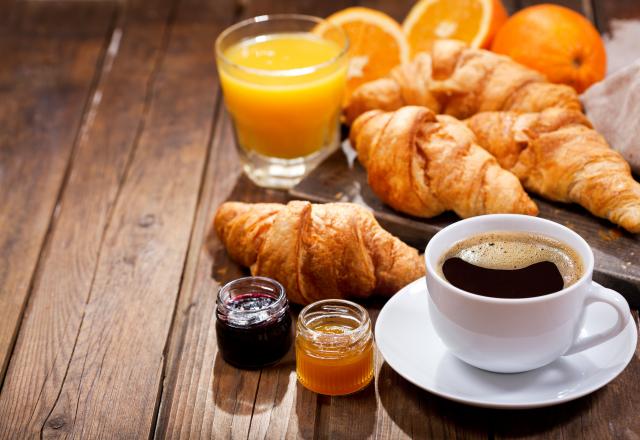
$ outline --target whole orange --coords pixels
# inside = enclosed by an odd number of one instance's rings
[[[597,31],[589,21],[581,15],[567,8],[550,4],[542,4],[523,9],[514,15],[501,27],[493,41],[492,51],[509,56],[520,63],[545,74],[550,81],[571,85],[580,93],[592,84],[604,78],[606,71],[606,54],[603,42]]]

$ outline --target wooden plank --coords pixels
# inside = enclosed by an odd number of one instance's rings
[[[105,229],[110,220],[116,197],[148,110],[147,102],[155,71],[162,55],[171,2],[155,2],[153,8],[130,4],[120,15],[111,35],[101,77],[96,88],[78,143],[72,169],[60,203],[57,220],[31,296],[28,312],[24,320],[0,398],[0,416],[4,422],[4,427],[15,439],[39,435],[57,402],[75,345],[93,280]],[[62,429],[66,423],[63,418],[49,420],[48,428]]]
[[[154,435],[158,438],[175,438],[182,437],[207,438],[228,437],[239,431],[246,432],[252,409],[254,392],[261,373],[237,374],[216,355],[215,330],[215,299],[216,285],[211,283],[211,275],[217,271],[209,263],[203,243],[211,217],[210,210],[212,205],[217,206],[224,199],[235,183],[240,173],[238,159],[232,144],[233,136],[227,115],[218,111],[213,130],[214,135],[194,226],[186,262],[181,290],[168,347],[166,373],[163,384],[161,399]],[[217,34],[230,24],[237,11],[242,9],[243,4],[228,1],[219,9],[223,12],[214,19]],[[233,270],[221,265],[219,276],[233,275]],[[215,84],[212,91],[217,97],[220,93],[219,85]],[[218,110],[222,105],[221,100],[218,96]],[[236,412],[243,413],[238,417],[232,416]]]
[[[248,179],[240,179],[241,184],[236,184],[239,174],[238,160],[233,145],[231,127],[227,114],[221,112],[218,118],[210,158],[189,252],[167,359],[167,372],[155,436],[162,438],[230,438],[245,437],[249,426],[260,371],[240,371],[226,364],[218,355],[215,334],[215,296],[220,285],[243,274],[241,269],[231,263],[220,245],[213,248],[214,255],[213,260],[203,246],[213,213],[219,204],[223,202],[235,186],[240,191],[246,191],[245,196],[252,192]]]
[[[3,17],[9,22],[0,26],[0,103],[0,189],[0,308],[2,315],[0,322],[0,382],[4,375],[30,289],[32,279],[65,175],[86,102],[89,95],[112,17],[112,7],[105,4],[16,3]]]
[[[58,399],[45,423],[43,436],[142,438],[151,433],[161,390],[164,351],[175,305],[206,157],[215,104],[215,80],[210,46],[216,31],[210,23],[198,17],[198,4],[183,2],[170,32],[168,46],[151,90],[148,113],[105,233],[88,302],[67,373]]]

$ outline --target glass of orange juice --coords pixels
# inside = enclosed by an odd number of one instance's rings
[[[215,44],[218,71],[227,109],[233,122],[236,142],[243,168],[248,177],[260,186],[275,188],[290,188],[339,145],[341,104],[346,83],[348,39],[343,30],[319,18],[295,14],[276,14],[256,17],[237,23],[221,33]]]

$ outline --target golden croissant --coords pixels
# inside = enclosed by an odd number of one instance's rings
[[[227,202],[221,205],[215,216],[214,229],[233,260],[241,264],[250,267],[252,274],[274,278],[286,287],[288,299],[294,303],[307,304],[321,299],[355,297],[364,298],[374,294],[391,295],[404,286],[425,274],[425,264],[416,250],[408,246],[381,228],[369,210],[357,205],[346,203],[313,204],[301,201],[293,201],[287,204]]]
[[[367,170],[369,185],[377,196],[396,210],[420,217],[433,217],[447,210],[454,210],[462,218],[491,213],[515,213],[536,215],[538,211],[536,206],[526,193],[515,175],[501,168],[495,158],[476,143],[475,137],[464,123],[450,116],[436,115],[426,107],[406,106],[394,112],[370,111],[360,116],[353,124],[350,135],[351,144],[357,150],[359,160]]]
[[[537,112],[550,107],[559,107],[580,110],[581,106],[576,91],[569,86],[549,83],[542,74],[519,64],[508,57],[482,49],[468,48],[464,43],[453,40],[436,40],[430,53],[420,53],[411,62],[400,65],[393,69],[389,76],[363,84],[354,91],[345,109],[345,118],[348,123],[353,122],[357,116],[369,110],[376,109],[391,111],[407,105],[418,105],[427,107],[437,114],[446,114],[462,119],[483,111],[504,111]]]
[[[556,201],[578,203],[597,216],[605,218],[633,233],[640,233],[640,184],[633,179],[629,165],[618,152],[611,149],[603,137],[593,130],[589,121],[581,112],[563,109],[549,109],[539,113],[518,114],[511,112],[494,112],[480,113],[467,120],[467,124],[476,135],[479,144],[495,156],[502,166],[516,174],[526,189]]]

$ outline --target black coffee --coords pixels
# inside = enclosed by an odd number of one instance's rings
[[[524,298],[540,296],[556,292],[574,283],[581,277],[583,270],[581,259],[574,250],[560,242],[545,236],[525,233],[499,232],[492,232],[471,237],[456,244],[443,256],[440,267],[443,275],[452,285],[469,292],[485,296],[501,298]]]

